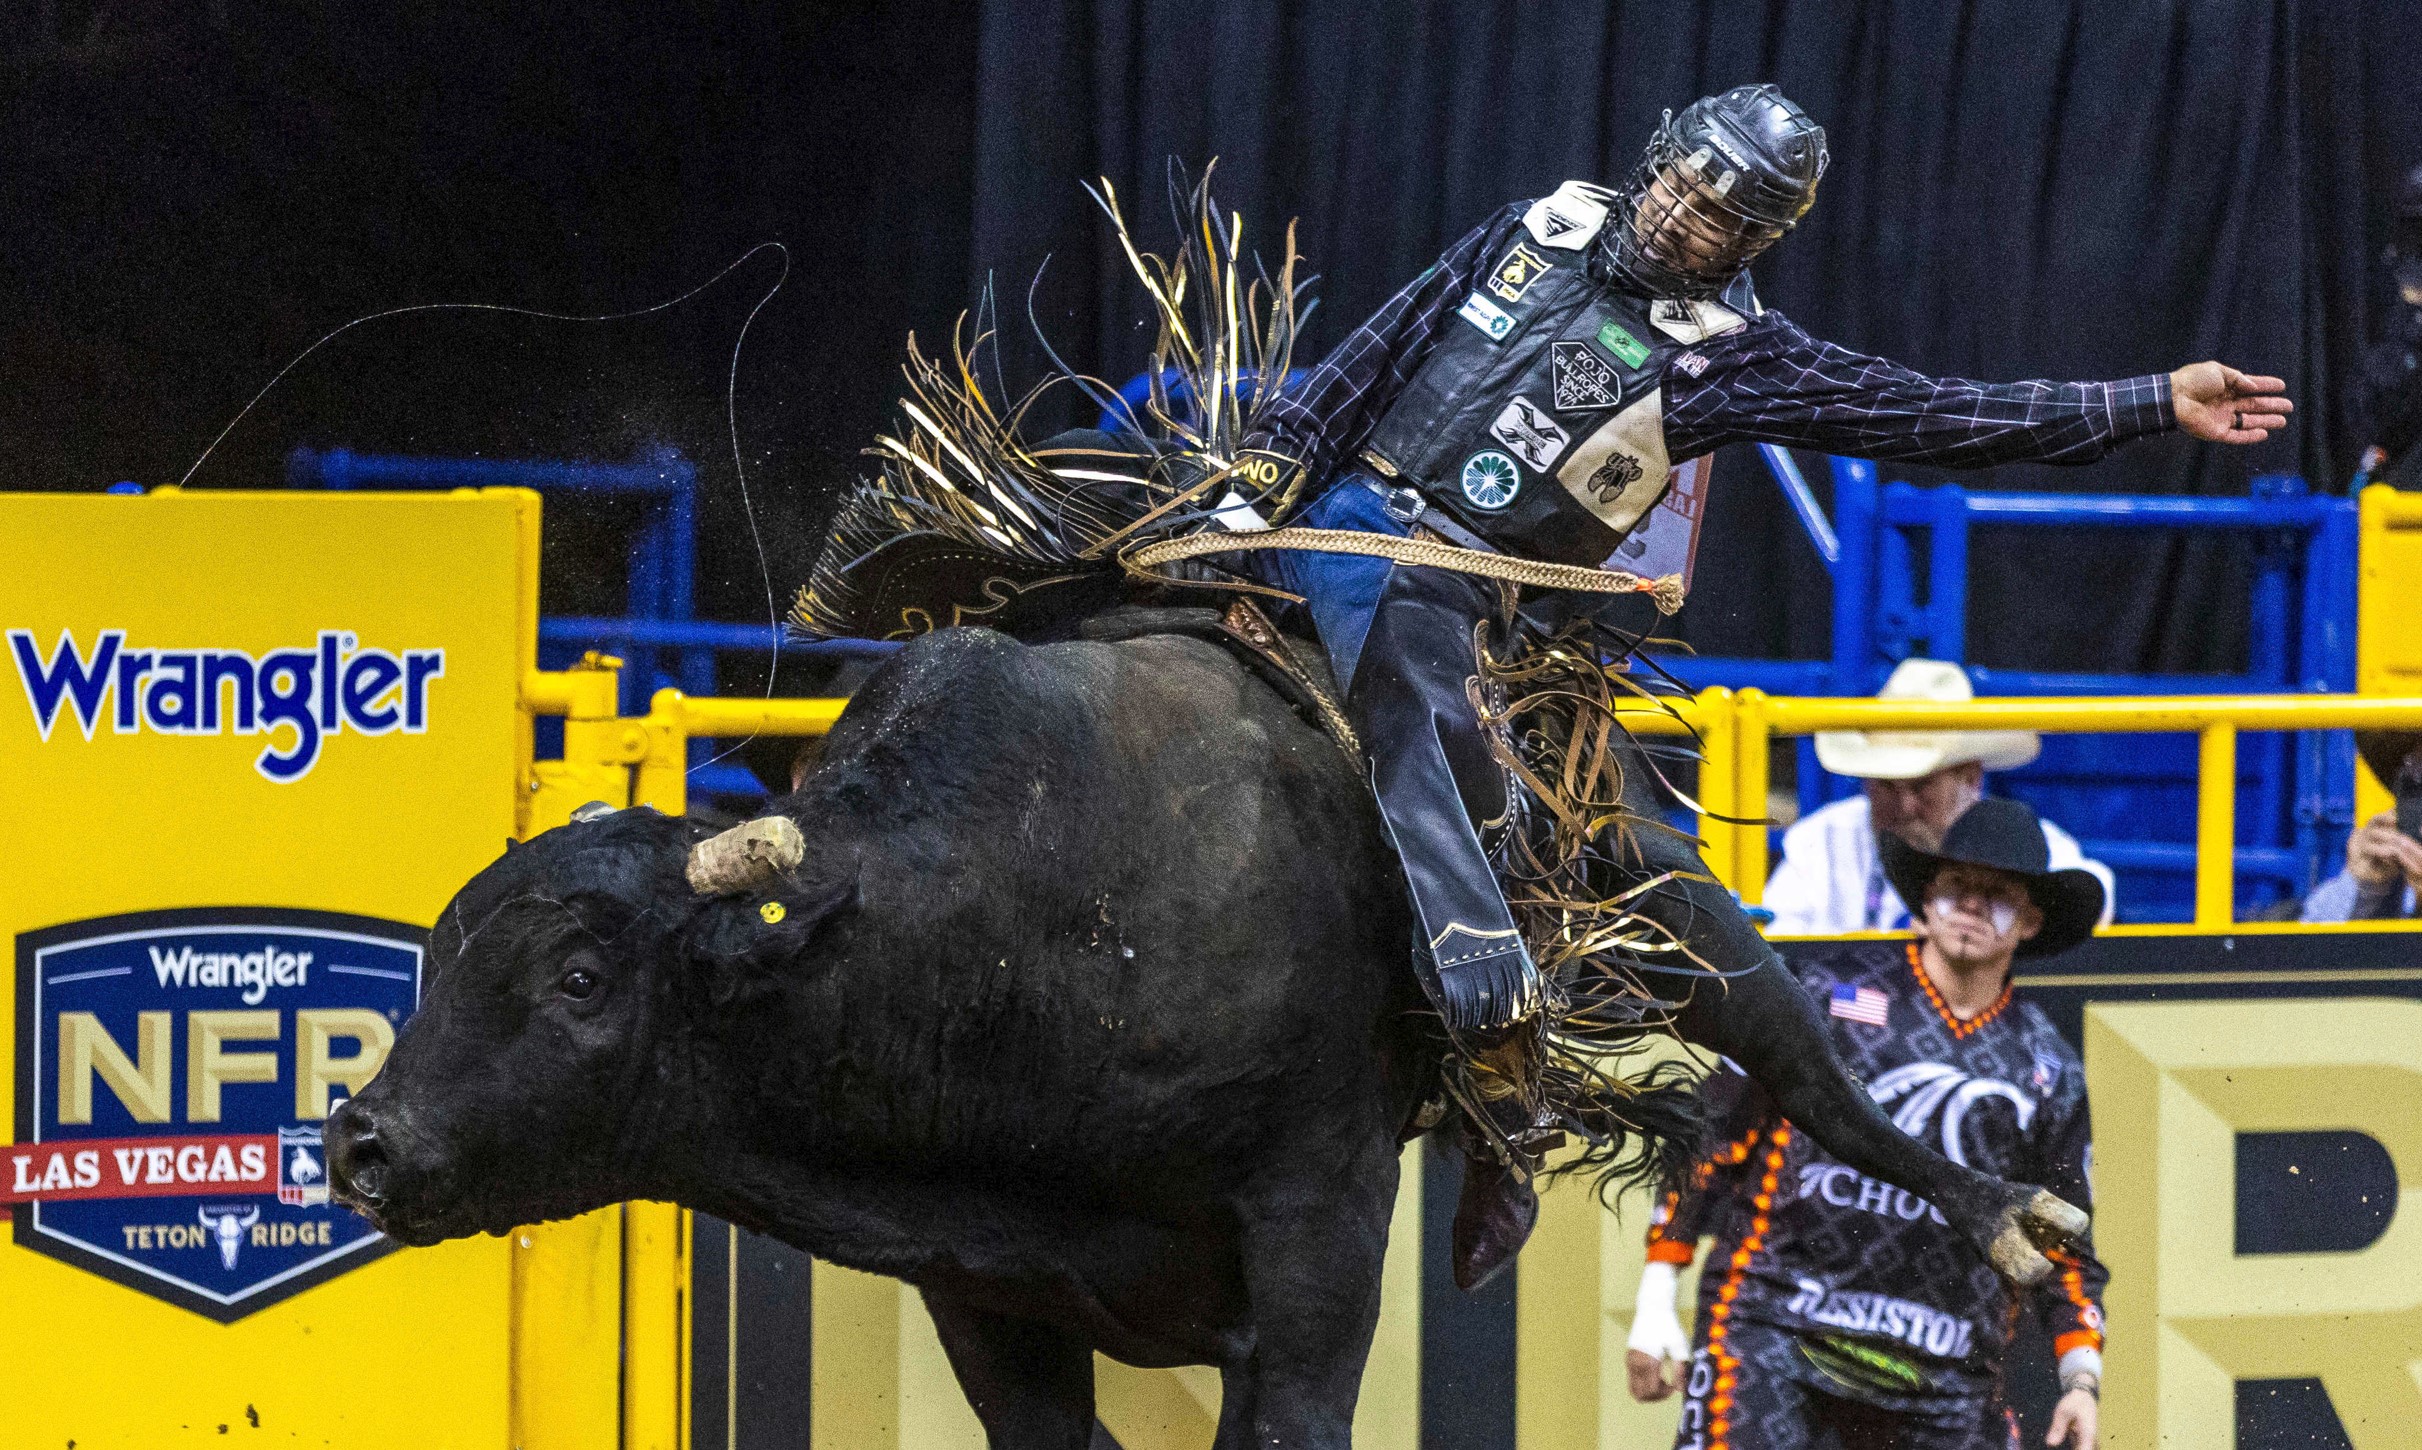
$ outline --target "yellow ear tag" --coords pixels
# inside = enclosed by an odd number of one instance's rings
[[[787,914],[785,906],[781,902],[768,900],[759,907],[759,914],[764,922],[770,925],[780,923]]]

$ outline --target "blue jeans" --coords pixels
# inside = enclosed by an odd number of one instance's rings
[[[1535,1004],[1536,979],[1479,833],[1506,812],[1505,773],[1491,755],[1466,687],[1475,672],[1474,629],[1496,611],[1494,587],[1472,576],[1353,555],[1284,551],[1243,555],[1263,581],[1304,596],[1369,759],[1379,808],[1402,863],[1425,950],[1417,954],[1425,988],[1455,1031],[1489,1030],[1511,1023]],[[1387,512],[1382,496],[1367,476],[1349,472],[1306,508],[1303,526],[1405,536],[1411,528]]]
[[[1344,554],[1285,551],[1246,555],[1266,582],[1304,597],[1330,661],[1339,692],[1350,696],[1362,649],[1388,578],[1397,567],[1389,560]],[[1407,536],[1410,527],[1387,512],[1376,484],[1365,475],[1351,472],[1308,505],[1296,522],[1305,527]]]

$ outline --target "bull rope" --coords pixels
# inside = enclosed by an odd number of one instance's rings
[[[1144,544],[1121,555],[1121,563],[1133,574],[1168,583],[1154,571],[1159,566],[1223,553],[1264,550],[1299,550],[1385,558],[1404,565],[1445,569],[1518,585],[1604,594],[1648,594],[1661,615],[1676,614],[1684,600],[1684,587],[1679,574],[1652,579],[1627,572],[1544,562],[1460,547],[1418,537],[1401,537],[1361,531],[1289,527],[1246,533],[1202,533]]]

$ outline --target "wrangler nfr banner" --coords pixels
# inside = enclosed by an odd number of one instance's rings
[[[354,1447],[508,1444],[512,1251],[493,1237],[405,1255],[329,1198],[319,1131],[331,1108],[366,1085],[420,998],[426,930],[453,888],[498,852],[515,827],[526,579],[537,508],[528,495],[257,495],[163,491],[147,496],[0,496],[0,854],[0,970],[6,970],[0,1210],[10,1216],[0,1260],[1,1445],[150,1446],[216,1430]],[[388,1391],[362,1396],[369,1366]]]
[[[20,933],[17,944],[17,1125],[0,1202],[14,1202],[17,1243],[216,1319],[233,1320],[277,1302],[393,1247],[367,1223],[331,1201],[319,1127],[335,1103],[370,1081],[417,1002],[425,951],[422,928],[365,917],[265,908],[206,908],[115,916]]]

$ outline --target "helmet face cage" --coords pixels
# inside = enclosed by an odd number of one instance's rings
[[[1609,252],[1617,270],[1656,296],[1711,297],[1794,225],[1813,203],[1816,180],[1827,162],[1822,132],[1770,87],[1742,88],[1695,104],[1677,118],[1669,111],[1626,184],[1610,231]],[[1735,98],[1772,108],[1769,119],[1784,119],[1802,154],[1798,168],[1727,121]],[[1791,174],[1793,169],[1812,171],[1804,180]]]

